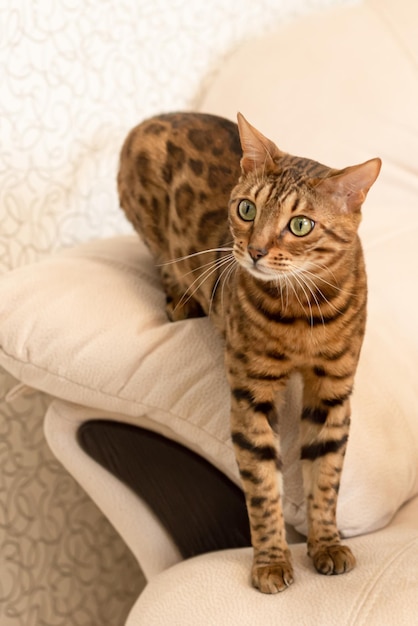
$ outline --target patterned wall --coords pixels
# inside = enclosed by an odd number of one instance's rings
[[[118,209],[114,182],[119,148],[127,130],[141,119],[160,111],[192,107],[224,56],[250,36],[260,34],[305,11],[333,4],[343,4],[342,0],[188,0],[7,0],[0,7],[0,272],[39,259],[54,250],[86,240],[130,231]],[[132,557],[101,514],[54,459],[43,441],[42,420],[49,399],[39,394],[6,402],[5,396],[15,383],[5,372],[0,377],[0,626],[75,625],[119,625],[144,581]]]
[[[142,586],[143,579],[135,561],[107,521],[49,451],[44,442],[43,433],[43,418],[49,398],[39,393],[0,404],[0,626],[23,625],[28,626],[119,625]],[[7,375],[1,375],[2,388],[6,389],[14,383]]]

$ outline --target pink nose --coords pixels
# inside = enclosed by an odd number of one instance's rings
[[[264,248],[258,247],[252,244],[249,244],[247,248],[249,254],[255,263],[261,258],[267,255],[268,251],[266,248]]]

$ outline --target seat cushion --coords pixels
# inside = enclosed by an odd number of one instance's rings
[[[418,607],[418,497],[401,510],[390,526],[377,533],[347,540],[358,559],[357,568],[342,576],[322,576],[315,572],[303,544],[291,546],[295,575],[295,583],[278,596],[264,596],[250,587],[251,549],[243,549],[212,553],[183,562],[155,577],[143,592],[129,615],[126,626],[195,626],[229,626],[236,623],[241,626],[289,624],[308,626],[365,626],[400,625],[411,626],[416,623]]]

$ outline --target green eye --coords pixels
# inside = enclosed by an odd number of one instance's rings
[[[241,218],[245,221],[254,221],[256,214],[256,207],[254,203],[248,200],[241,200],[238,206],[238,213]]]
[[[308,218],[304,216],[298,216],[291,219],[289,223],[289,228],[292,233],[297,237],[301,237],[305,236],[311,232],[315,224],[315,222]]]

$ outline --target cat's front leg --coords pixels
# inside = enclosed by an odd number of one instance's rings
[[[293,571],[285,535],[285,528],[281,500],[281,463],[279,447],[271,425],[276,419],[276,408],[271,393],[258,396],[246,386],[232,386],[231,422],[233,442],[246,500],[250,524],[253,549],[252,584],[263,593],[276,593],[285,589],[293,582]]]
[[[315,373],[305,379],[304,407],[302,415],[302,441],[301,456],[303,464],[304,485],[307,504],[308,530],[308,551],[318,572],[328,575],[348,572],[355,567],[355,558],[349,548],[341,543],[336,521],[336,507],[344,458],[348,439],[350,422],[350,408],[349,397],[352,385],[352,379],[333,381],[323,375],[323,371],[318,368],[314,368]]]

